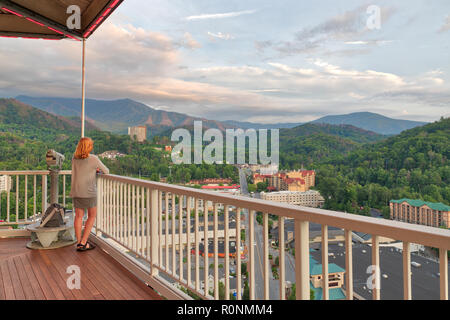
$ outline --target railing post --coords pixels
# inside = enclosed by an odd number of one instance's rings
[[[279,234],[279,254],[280,286],[280,300],[284,300],[286,299],[285,280],[285,241],[284,228],[285,218],[281,216],[279,218],[279,228],[278,226]]]
[[[6,215],[6,221],[9,222],[10,222],[10,194],[11,184],[10,182],[11,176],[7,175],[6,178],[7,183],[6,181],[7,188],[6,186],[7,194],[7,198]]]
[[[213,229],[214,230],[213,234],[214,238],[214,298],[215,300],[219,300],[219,281],[218,254],[218,210],[217,203],[214,203]]]
[[[310,282],[309,259],[309,222],[295,219],[295,261],[296,295],[296,299],[306,300],[310,300]]]
[[[412,298],[411,285],[411,268],[410,247],[410,243],[408,242],[403,242],[403,279],[404,295],[404,299],[407,300],[411,300]]]
[[[374,275],[375,283],[375,284],[372,290],[373,300],[380,300],[380,283],[381,285],[380,276],[380,268],[379,247],[379,236],[375,235],[372,235],[372,266]]]
[[[224,205],[224,226],[225,252],[225,256],[224,260],[225,264],[225,300],[229,300],[230,298],[230,288],[229,273],[230,269],[229,264],[230,266],[229,255],[229,208],[231,208],[227,205]]]
[[[448,300],[448,256],[447,249],[443,249],[441,248],[439,249],[440,271],[440,299],[443,300]]]
[[[98,190],[97,191],[97,217],[95,223],[95,228],[96,236],[100,238],[101,234],[99,227],[102,228],[103,212],[103,180],[100,176],[97,179]]]
[[[235,268],[236,274],[236,290],[237,300],[241,300],[242,298],[241,286],[242,282],[241,275],[241,208],[236,208],[236,264]]]
[[[328,226],[326,225],[322,225],[322,293],[322,300],[329,300],[329,281],[328,276],[329,278],[328,265]]]
[[[158,190],[151,190],[151,248],[151,264],[152,266],[151,271],[151,275],[154,276],[158,275],[158,269],[153,266],[159,265],[158,252],[158,246],[160,245],[158,233],[159,208],[158,205]]]
[[[255,246],[254,235],[254,227],[255,211],[250,209],[249,210],[249,219],[248,217],[249,229],[248,242],[249,246],[248,251],[249,249],[249,257],[248,262],[249,264],[248,268],[249,274],[249,299],[251,300],[255,300],[255,256],[254,251],[255,253],[254,244]]]
[[[347,300],[353,300],[353,272],[352,251],[352,231],[350,230],[345,230],[345,246],[346,274],[346,296]]]
[[[19,177],[21,176],[17,175],[16,176],[16,215],[16,224],[19,220],[19,181],[20,183]]]
[[[28,183],[28,175],[23,176],[25,177],[24,193],[24,221],[27,222],[28,218]]]
[[[269,234],[268,218],[269,214],[265,212],[263,212],[263,245],[262,243],[263,249],[263,272],[264,290],[263,299],[268,300],[270,299],[269,282],[269,248],[268,241],[269,243],[268,232]]]
[[[44,214],[47,208],[47,175],[42,175],[42,183],[41,181],[42,189],[42,193],[41,191],[42,199],[42,214]]]

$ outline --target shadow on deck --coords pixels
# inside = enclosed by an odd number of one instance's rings
[[[119,263],[98,247],[94,250],[77,253],[74,246],[51,250],[30,250],[25,247],[30,238],[10,238],[8,239],[0,239],[0,300],[143,300],[159,300],[163,299],[159,294],[146,285]],[[70,290],[67,286],[67,280],[72,274],[67,272],[67,268],[72,265],[79,266],[81,273],[81,288]]]

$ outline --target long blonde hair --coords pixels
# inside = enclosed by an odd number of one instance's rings
[[[85,159],[89,157],[89,153],[93,150],[93,140],[87,137],[84,137],[79,140],[74,156],[77,159]]]

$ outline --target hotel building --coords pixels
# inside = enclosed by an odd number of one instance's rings
[[[324,204],[324,199],[317,190],[310,190],[305,192],[293,191],[284,191],[267,193],[261,192],[261,199],[298,205],[302,206],[311,207],[320,207]]]
[[[315,171],[311,170],[295,170],[293,171],[281,172],[271,175],[254,174],[253,177],[254,184],[267,181],[269,185],[269,189],[280,191],[296,191],[303,192],[308,191],[311,187],[315,186]]]
[[[7,192],[11,190],[11,176],[3,175],[4,176],[0,176],[0,192]]]
[[[450,228],[450,206],[440,203],[425,202],[421,200],[403,199],[398,200],[390,200],[390,218],[393,220],[397,220],[415,224],[419,224],[436,227],[445,226],[446,228]]]
[[[147,139],[147,127],[145,126],[137,126],[133,127],[128,127],[128,134],[131,138],[132,139],[136,139],[136,141],[141,142],[146,141]]]

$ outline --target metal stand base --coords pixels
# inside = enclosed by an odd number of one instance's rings
[[[51,249],[55,249],[73,245],[78,242],[75,240],[59,240],[54,242],[47,247],[43,247],[38,241],[31,241],[27,243],[27,248],[32,249],[46,250]]]

